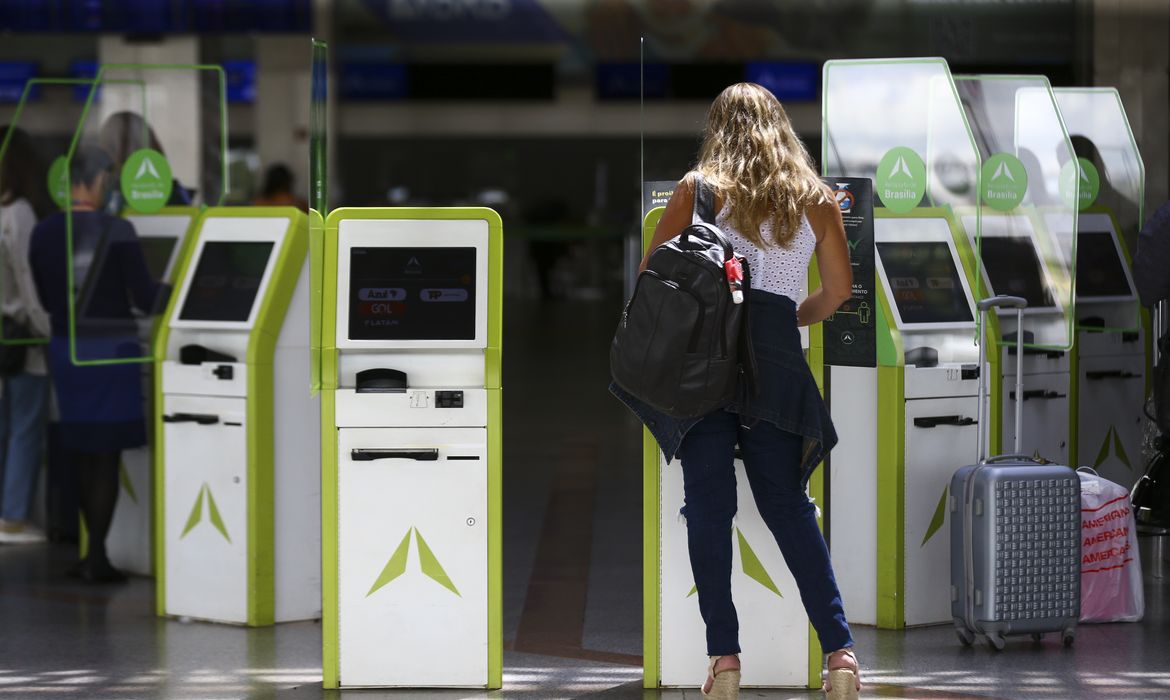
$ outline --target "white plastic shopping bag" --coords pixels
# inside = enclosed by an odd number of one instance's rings
[[[1081,622],[1140,621],[1144,614],[1144,593],[1135,521],[1129,499],[1129,493],[1124,487],[1100,477],[1090,469],[1084,468],[1077,471],[1081,481],[1082,548],[1081,561]]]

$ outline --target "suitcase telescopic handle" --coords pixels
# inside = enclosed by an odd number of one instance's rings
[[[977,308],[980,316],[979,331],[979,365],[980,369],[978,387],[978,439],[977,454],[979,463],[986,459],[987,439],[987,413],[988,409],[986,373],[984,369],[987,363],[986,346],[987,313],[994,308],[1015,308],[1017,318],[1017,339],[1024,339],[1023,317],[1027,304],[1026,299],[1016,296],[998,295],[977,301]],[[1023,374],[1023,352],[1017,352],[1016,381],[1016,398],[1014,452],[1020,452],[1020,444],[1022,431]]]

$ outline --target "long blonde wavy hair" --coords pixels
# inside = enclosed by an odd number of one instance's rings
[[[806,207],[831,202],[828,190],[816,173],[806,149],[793,130],[789,118],[779,101],[767,89],[752,83],[739,83],[727,87],[713,102],[708,112],[703,141],[695,170],[728,207],[730,221],[742,235],[760,248],[772,245],[789,246],[799,229]],[[760,228],[770,218],[772,225],[772,241],[765,241]]]

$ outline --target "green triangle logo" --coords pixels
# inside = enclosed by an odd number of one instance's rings
[[[133,503],[138,504],[138,498],[134,487],[124,462],[121,462],[119,466],[119,477],[122,489],[125,491]]]
[[[420,568],[423,574],[461,598],[460,593],[440,562],[417,528],[410,527],[365,597],[367,598],[405,573],[410,550],[412,533],[418,549]]]
[[[1111,446],[1113,455],[1129,469],[1133,469],[1132,464],[1118,432],[1115,426],[1111,425],[1105,435],[1093,465],[1094,469],[1099,468],[1106,460],[1109,456]]]
[[[1114,453],[1118,460],[1122,462],[1126,467],[1132,471],[1133,468],[1127,453],[1125,450],[1119,434],[1115,427],[1112,428]]]
[[[783,597],[779,589],[748,542],[739,527],[735,528],[740,549],[741,567],[744,574],[772,592],[779,597]],[[694,585],[685,597],[689,598],[697,594],[697,585]]]
[[[231,540],[209,485],[205,482],[201,487],[196,500],[189,514],[180,539],[184,538],[202,521],[204,500],[207,502],[209,519],[211,523],[227,542],[231,544]]]
[[[942,527],[945,521],[946,507],[946,503],[949,487],[945,487],[941,495],[930,523],[925,534],[920,547],[924,547],[927,543]]]
[[[1111,440],[1115,432],[1113,426],[1110,426],[1104,437],[1093,466],[1096,470],[1108,457]]]

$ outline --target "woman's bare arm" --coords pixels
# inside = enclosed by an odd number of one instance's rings
[[[667,205],[662,217],[656,228],[650,244],[640,264],[639,271],[645,271],[650,254],[658,247],[667,241],[679,235],[683,229],[692,224],[693,208],[693,186],[688,177],[680,181]]]
[[[836,203],[831,201],[809,208],[806,214],[817,238],[816,251],[816,262],[820,275],[821,287],[808,296],[800,305],[797,311],[798,325],[807,326],[822,321],[833,313],[852,296],[852,270],[847,242],[840,210]]]

